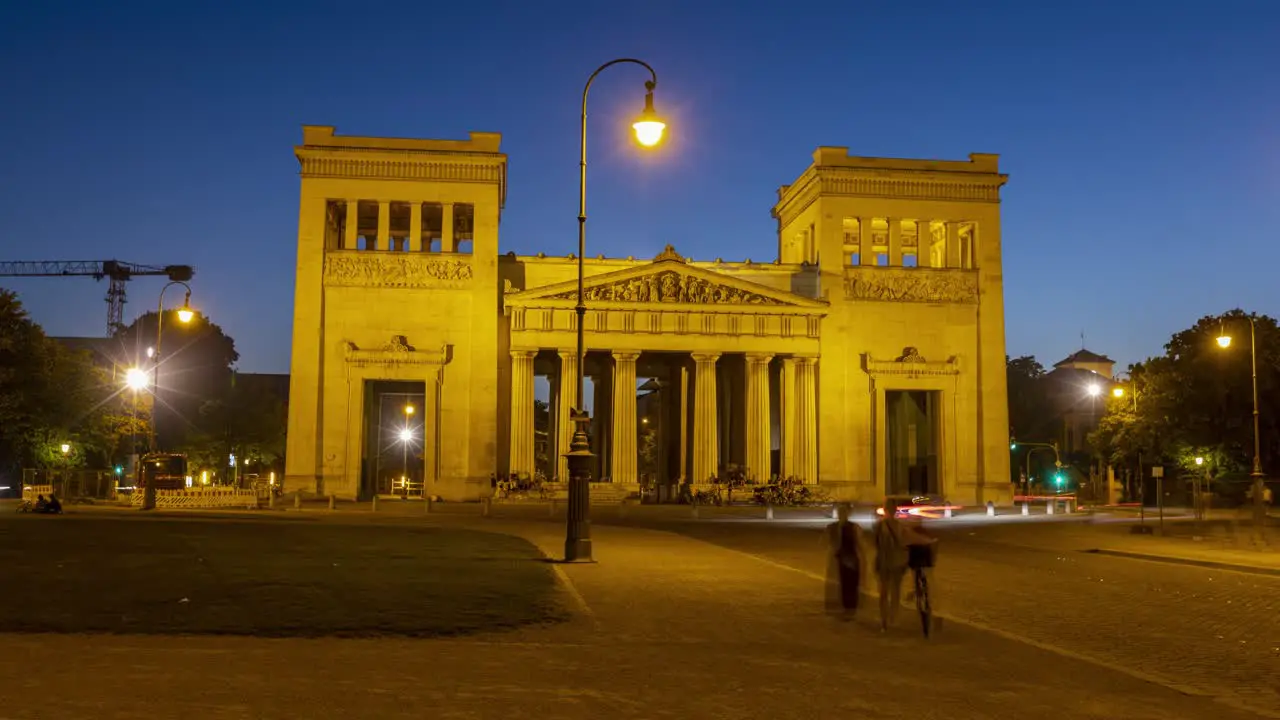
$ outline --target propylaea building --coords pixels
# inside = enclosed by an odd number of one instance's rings
[[[808,170],[777,192],[777,259],[763,262],[694,258],[699,249],[678,239],[641,257],[585,259],[585,338],[595,498],[675,497],[677,487],[735,475],[757,482],[789,477],[815,485],[828,497],[874,502],[888,495],[939,494],[958,504],[1008,501],[1010,492],[999,194],[1004,181],[995,155],[973,154],[964,162],[856,157],[842,147],[819,147]],[[307,126],[296,152],[302,176],[285,489],[352,499],[381,495],[473,499],[490,493],[493,476],[529,477],[552,487],[565,476],[576,382],[576,257],[502,253],[498,228],[507,192],[506,160],[497,133],[472,133],[467,141],[338,136],[332,127]]]

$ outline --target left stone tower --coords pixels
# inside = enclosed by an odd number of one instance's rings
[[[340,136],[329,126],[304,126],[302,144],[294,149],[301,166],[301,181],[285,490],[350,499],[395,495],[413,498],[429,494],[451,499],[474,499],[485,489],[496,464],[498,368],[498,225],[506,194],[506,156],[500,152],[500,134],[471,132],[469,140],[429,140]]]

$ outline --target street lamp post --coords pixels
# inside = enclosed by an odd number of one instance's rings
[[[191,289],[184,281],[174,281],[165,285],[160,292],[157,315],[157,329],[156,342],[152,358],[153,366],[153,406],[151,422],[149,448],[153,453],[157,448],[157,423],[159,414],[158,400],[160,388],[159,375],[161,360],[161,350],[164,310],[164,295],[169,288],[175,285],[182,285],[186,291],[182,307],[177,312],[180,323],[189,323],[194,314],[189,305]]]
[[[1264,477],[1261,466],[1260,453],[1259,407],[1256,353],[1256,316],[1251,313],[1248,317],[1250,324],[1250,342],[1251,362],[1253,439],[1254,443],[1251,473],[1255,538],[1260,542],[1263,538],[1266,519],[1266,508],[1264,500],[1265,488]],[[1232,338],[1223,331],[1217,339],[1218,345],[1225,350],[1231,345]]]
[[[566,458],[569,472],[569,499],[566,524],[565,561],[593,561],[589,512],[590,494],[589,479],[592,457],[587,429],[590,418],[585,408],[584,393],[585,350],[584,341],[585,318],[584,273],[586,208],[587,102],[589,91],[596,77],[607,68],[619,64],[638,64],[649,71],[650,80],[646,81],[645,105],[641,115],[633,125],[638,142],[647,147],[654,146],[661,140],[665,127],[653,110],[653,92],[656,86],[656,72],[644,60],[621,58],[604,63],[591,74],[584,87],[582,96],[580,122],[580,190],[579,194],[576,317],[576,383],[575,406],[570,412],[571,420],[576,426]]]

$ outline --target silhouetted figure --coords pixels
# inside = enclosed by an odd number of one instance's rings
[[[841,503],[837,509],[837,521],[828,526],[829,545],[833,555],[834,575],[838,585],[839,603],[844,619],[851,619],[855,616],[860,597],[860,584],[862,568],[862,551],[859,528],[849,520],[850,508],[848,504]]]
[[[48,502],[44,496],[41,494],[38,496],[32,512],[38,513],[42,513],[46,512],[48,506]]]
[[[897,517],[897,503],[892,499],[886,499],[884,506],[884,516],[876,523],[874,533],[877,553],[876,558],[876,570],[880,587],[879,591],[881,626],[882,632],[895,623],[900,601],[901,586],[908,567],[908,554],[906,548],[906,529]]]
[[[62,505],[55,495],[51,494],[44,511],[49,514],[62,514]]]

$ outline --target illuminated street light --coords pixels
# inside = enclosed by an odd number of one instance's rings
[[[1101,394],[1102,390],[1101,386],[1097,383],[1091,383],[1086,389],[1088,394],[1092,397],[1097,397]]]
[[[646,83],[646,90],[645,107],[638,119],[632,126],[638,142],[644,147],[653,147],[661,141],[665,128],[665,124],[656,114],[653,107],[653,88],[657,82],[651,81]]]
[[[1113,388],[1112,392],[1113,396],[1117,398],[1121,398],[1125,396],[1125,391],[1123,387],[1116,386],[1118,387]]]
[[[1250,324],[1250,339],[1252,386],[1252,412],[1254,443],[1251,475],[1254,510],[1254,530],[1256,538],[1260,543],[1263,539],[1264,528],[1267,518],[1267,512],[1264,499],[1265,491],[1264,477],[1262,472],[1260,455],[1259,404],[1257,370],[1256,318],[1251,313],[1248,317]],[[1227,335],[1224,328],[1217,340],[1218,345],[1223,349],[1230,348],[1232,337]]]
[[[407,443],[413,439],[413,434],[411,430],[407,428],[405,428],[400,431],[399,435],[399,439],[403,442]]]
[[[589,482],[593,456],[586,428],[591,420],[584,404],[585,362],[585,348],[584,333],[586,312],[584,286],[586,199],[587,101],[593,81],[605,69],[618,64],[632,64],[641,66],[649,72],[650,78],[645,84],[646,91],[644,111],[633,127],[638,143],[651,148],[662,139],[665,127],[653,111],[653,92],[656,86],[656,73],[648,63],[634,58],[619,58],[601,65],[588,78],[582,94],[580,122],[580,190],[579,194],[576,313],[576,388],[575,403],[570,409],[570,420],[577,426],[570,443],[570,451],[565,454],[569,474],[568,507],[566,516],[565,561],[593,561],[590,527],[590,489]]]
[[[135,391],[139,391],[148,387],[150,383],[150,379],[147,372],[139,368],[134,367],[127,370],[125,380],[125,385],[129,388]]]
[[[69,454],[71,450],[71,445],[67,443],[63,443],[60,447],[61,451],[64,455]]]
[[[153,369],[153,384],[157,393],[160,391],[159,372],[161,355],[163,322],[164,316],[164,297],[166,290],[175,285],[182,285],[186,291],[184,298],[183,305],[177,312],[178,319],[185,324],[191,321],[194,316],[194,312],[190,307],[191,288],[187,283],[180,281],[174,281],[165,285],[162,289],[159,296],[157,316],[157,335],[153,353],[148,348],[148,356],[154,358]],[[159,413],[153,413],[150,436],[150,449],[154,452],[157,448],[157,429]],[[144,500],[144,508],[148,505]]]
[[[416,408],[411,404],[407,404],[404,408],[404,413],[407,415],[414,415]]]

